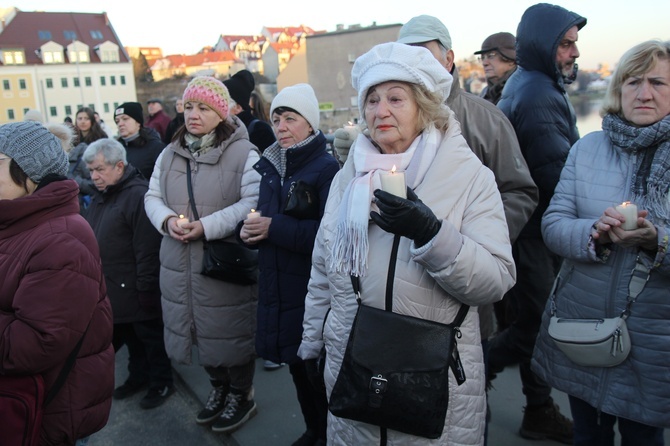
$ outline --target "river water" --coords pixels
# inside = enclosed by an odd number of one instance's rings
[[[577,125],[579,133],[582,137],[591,132],[601,130],[602,119],[599,114],[600,107],[602,106],[602,99],[598,99],[594,100],[587,100],[573,105],[577,116]]]

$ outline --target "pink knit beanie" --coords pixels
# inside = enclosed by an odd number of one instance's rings
[[[224,120],[229,116],[229,107],[230,95],[225,85],[220,81],[213,77],[205,76],[198,76],[191,80],[184,91],[183,98],[184,103],[191,101],[205,104],[211,108]]]

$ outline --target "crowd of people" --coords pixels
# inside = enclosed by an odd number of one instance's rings
[[[664,445],[663,431],[670,426],[670,385],[667,372],[670,350],[669,260],[670,228],[670,42],[645,41],[625,51],[613,75],[602,111],[602,130],[580,137],[566,88],[577,76],[578,38],[588,19],[559,6],[542,3],[526,9],[515,33],[497,32],[486,38],[478,52],[488,83],[480,97],[461,90],[450,31],[439,19],[426,15],[412,17],[401,29],[396,42],[380,43],[355,60],[351,75],[360,114],[358,126],[334,133],[338,159],[328,152],[320,123],[319,102],[310,84],[298,84],[282,89],[267,108],[256,91],[253,74],[245,69],[224,80],[198,75],[188,83],[170,119],[159,98],[149,99],[147,119],[139,102],[124,102],[113,111],[119,135],[111,137],[93,109],[81,108],[72,123],[44,124],[37,112],[24,122],[0,125],[0,333],[0,377],[39,375],[47,389],[59,389],[43,411],[39,445],[83,445],[107,423],[112,401],[145,392],[139,404],[144,410],[161,406],[175,391],[171,361],[191,365],[195,352],[212,389],[193,421],[225,434],[241,428],[259,409],[254,398],[255,359],[262,358],[268,371],[287,365],[306,429],[291,445],[414,444],[488,445],[488,391],[504,368],[517,363],[526,404],[519,436],[582,446],[613,444],[616,425],[623,444]],[[449,393],[443,431],[431,440],[386,422],[334,415],[328,403],[346,365],[360,306],[374,307],[447,325],[465,310],[448,373]],[[550,325],[557,321],[600,321],[620,316],[627,334],[617,333],[611,354],[628,342],[631,350],[618,364],[590,365],[576,362],[553,340]],[[220,245],[236,246],[258,260],[253,280],[222,279],[208,273],[202,263]],[[128,348],[128,379],[114,389],[114,352]],[[387,389],[371,382],[366,412],[379,407]],[[553,388],[568,394],[570,417],[560,410],[550,395]],[[403,179],[398,188],[388,188],[389,176]],[[636,205],[630,214],[617,204]]]

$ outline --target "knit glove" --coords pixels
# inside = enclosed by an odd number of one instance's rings
[[[342,164],[344,164],[348,156],[350,148],[360,132],[357,127],[349,126],[338,129],[333,133],[334,139],[333,143],[339,159]]]
[[[432,239],[439,231],[442,223],[434,214],[417,196],[412,189],[407,187],[407,200],[379,189],[375,190],[374,194],[380,213],[372,211],[369,216],[384,231],[403,236],[413,240],[417,248],[422,247]]]

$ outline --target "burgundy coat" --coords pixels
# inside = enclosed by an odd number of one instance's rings
[[[112,346],[112,314],[106,291],[97,242],[89,224],[79,215],[78,186],[73,180],[63,180],[50,183],[29,196],[11,200],[0,200],[0,308],[0,374],[42,374],[48,391],[55,381],[67,358],[88,327],[81,349],[65,383],[44,413],[40,445],[68,445],[101,429],[107,422],[114,382],[114,354]]]

